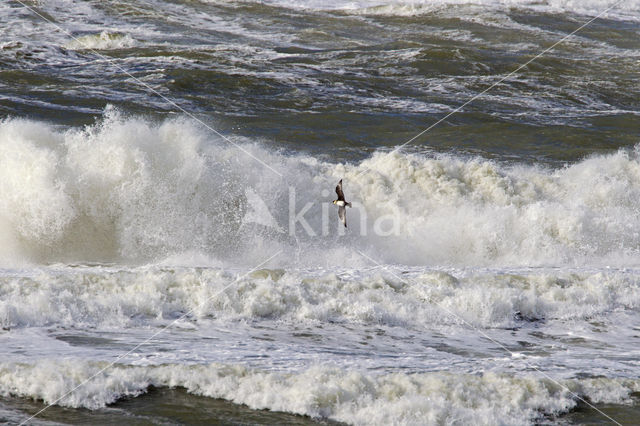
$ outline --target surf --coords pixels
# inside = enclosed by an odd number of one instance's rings
[[[592,156],[560,168],[433,152],[376,152],[359,163],[334,163],[303,154],[289,153],[269,148],[268,143],[237,138],[241,147],[282,173],[282,177],[255,163],[253,158],[227,142],[211,136],[200,125],[184,118],[153,121],[109,107],[95,125],[63,128],[35,120],[8,118],[0,122],[0,227],[2,231],[1,264],[27,263],[44,264],[59,262],[144,264],[174,258],[210,259],[210,265],[251,265],[282,249],[296,255],[288,260],[302,266],[328,266],[337,258],[347,262],[344,266],[363,265],[359,250],[384,263],[412,265],[530,266],[567,265],[637,265],[640,257],[637,238],[640,227],[640,168],[637,149]],[[331,190],[337,180],[344,177],[356,199],[350,213],[350,238],[339,239],[338,221],[330,214]]]

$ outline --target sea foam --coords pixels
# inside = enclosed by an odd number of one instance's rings
[[[377,15],[410,16],[437,12],[449,7],[464,6],[483,10],[515,8],[519,9],[550,13],[568,12],[580,14],[595,15],[603,13],[606,18],[638,19],[638,12],[640,12],[640,0],[631,0],[620,2],[608,11],[604,13],[613,4],[608,0],[588,0],[584,1],[562,0],[426,0],[365,0],[345,2],[335,1],[301,0],[293,2],[283,2],[279,0],[269,0],[265,3],[297,8],[321,10],[338,10],[346,12]]]
[[[325,366],[315,366],[296,373],[271,372],[227,364],[187,365],[165,365],[142,367],[117,365],[100,372],[107,364],[72,359],[64,360],[42,360],[35,364],[0,363],[0,394],[40,399],[48,404],[60,398],[59,405],[95,409],[115,402],[120,398],[139,395],[150,386],[184,387],[193,394],[225,399],[257,409],[269,409],[343,421],[352,424],[450,424],[529,424],[546,416],[565,413],[577,404],[576,395],[596,403],[629,403],[630,393],[640,391],[640,381],[628,379],[590,379],[553,381],[531,375],[516,378],[506,374],[484,373],[479,375],[443,373],[408,374],[396,373],[375,375]],[[92,380],[68,396],[63,393],[93,376]]]
[[[125,49],[127,48],[136,47],[139,43],[128,34],[112,33],[103,30],[100,34],[89,35],[78,37],[66,45],[67,49],[80,50],[86,49],[99,50]]]
[[[523,321],[590,320],[607,317],[615,311],[640,312],[640,274],[629,272],[516,272],[480,273],[429,271],[413,272],[374,270],[353,275],[331,272],[259,270],[246,276],[215,268],[164,268],[146,267],[124,270],[94,267],[88,268],[44,269],[27,274],[1,275],[0,280],[0,326],[8,328],[56,325],[75,328],[136,327],[166,322],[188,312],[187,320],[195,322],[212,318],[228,321],[281,320],[291,324],[344,323],[425,328],[443,328],[464,322],[482,328],[521,326]]]
[[[372,262],[415,265],[517,266],[564,265],[637,265],[640,260],[638,233],[640,226],[640,166],[636,151],[622,151],[589,158],[563,168],[504,163],[473,157],[397,152],[379,152],[357,164],[336,164],[300,154],[286,154],[268,148],[268,144],[234,137],[233,144],[213,136],[194,123],[183,118],[154,122],[138,117],[128,117],[109,107],[103,118],[90,127],[65,129],[27,119],[6,119],[0,123],[0,263],[13,266],[20,262],[124,262],[130,264],[160,262],[169,258],[210,259],[211,265],[255,265],[278,253],[285,253],[269,265],[361,267]],[[335,183],[342,178],[353,209],[348,209],[349,233],[343,236],[331,202]]]

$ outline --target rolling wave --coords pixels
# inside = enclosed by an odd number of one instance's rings
[[[367,264],[359,253],[365,253],[383,263],[434,265],[518,266],[639,264],[640,256],[640,167],[635,150],[592,157],[560,169],[490,161],[482,158],[398,152],[378,152],[358,164],[334,164],[311,157],[272,150],[266,144],[235,137],[233,144],[214,139],[193,123],[182,118],[153,123],[140,117],[128,117],[108,107],[103,118],[91,126],[64,130],[45,123],[23,119],[6,119],[0,123],[0,218],[2,263],[113,262],[136,264],[161,261],[168,258],[188,263],[188,258],[211,260],[211,264],[252,265],[281,250],[288,254],[277,263],[283,266],[349,266]],[[334,185],[343,177],[347,198],[353,202],[346,236],[341,228],[332,205]]]
[[[551,320],[591,320],[619,311],[636,312],[640,311],[640,276],[637,272],[607,271],[557,273],[553,271],[509,271],[466,274],[459,271],[422,270],[418,273],[399,270],[395,273],[379,270],[357,273],[353,271],[323,272],[259,269],[245,277],[217,268],[200,268],[148,267],[112,270],[101,267],[73,269],[68,267],[24,273],[4,274],[0,279],[0,326],[5,328],[50,326],[98,328],[111,327],[132,328],[155,324],[189,312],[188,320],[199,321],[213,318],[226,321],[282,320],[293,324],[314,323],[349,323],[413,328],[446,327],[456,324],[461,318],[468,323],[483,328],[520,326],[528,321]],[[442,309],[449,309],[459,317],[443,315]]]
[[[61,397],[60,405],[96,409],[126,397],[133,397],[145,392],[148,386],[184,387],[191,393],[216,398],[222,398],[257,409],[269,409],[343,421],[352,424],[422,424],[427,423],[530,424],[547,416],[565,413],[577,405],[576,394],[595,403],[627,403],[631,393],[640,390],[639,380],[605,378],[562,380],[564,388],[549,380],[537,378],[532,375],[516,378],[498,373],[466,374],[439,373],[374,375],[324,366],[316,366],[297,373],[287,373],[249,369],[242,366],[222,364],[197,365],[117,366],[101,372],[106,363],[72,360],[43,360],[34,365],[6,363],[0,364],[0,395],[17,395],[51,402]],[[72,388],[95,374],[96,378],[70,395],[62,395],[64,389]]]

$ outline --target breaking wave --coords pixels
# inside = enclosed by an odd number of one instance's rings
[[[516,378],[505,374],[491,373],[473,374],[435,373],[409,374],[398,373],[375,375],[324,366],[316,366],[297,373],[288,373],[257,370],[235,365],[218,364],[200,365],[116,366],[100,372],[106,363],[72,360],[43,360],[35,364],[0,363],[0,395],[13,395],[38,399],[50,403],[61,397],[60,405],[72,407],[99,408],[125,397],[138,396],[150,386],[184,387],[191,393],[216,398],[221,398],[257,409],[269,409],[343,421],[352,424],[446,424],[450,423],[499,424],[525,424],[567,412],[577,405],[576,394],[595,403],[628,403],[632,392],[640,390],[639,380],[598,378],[562,381],[562,386],[549,380],[528,376]],[[65,389],[73,388],[94,374],[98,375],[70,395],[63,395]]]
[[[457,324],[461,319],[480,328],[520,326],[523,321],[550,320],[589,320],[606,316],[615,311],[640,311],[640,275],[632,272],[563,273],[541,272],[452,274],[441,271],[424,271],[408,273],[375,270],[370,272],[348,273],[270,270],[258,270],[236,281],[235,274],[215,268],[141,268],[110,271],[103,267],[58,270],[50,268],[28,274],[4,274],[0,280],[0,326],[4,328],[47,326],[53,324],[68,327],[137,327],[172,319],[184,312],[189,312],[188,320],[214,318],[233,321],[271,319],[282,320],[292,323],[350,323],[422,328]],[[442,314],[443,308],[455,313],[459,318]]]
[[[380,151],[358,164],[335,164],[304,155],[279,152],[253,141],[234,137],[233,144],[213,138],[193,122],[179,118],[156,123],[139,117],[128,117],[108,107],[103,118],[93,125],[65,130],[45,123],[23,119],[5,119],[0,126],[0,264],[75,262],[122,262],[133,264],[164,261],[168,263],[253,266],[277,252],[286,253],[269,264],[283,266],[359,266],[371,264],[363,254],[380,262],[413,265],[520,266],[637,264],[640,259],[640,165],[636,151],[623,151],[592,157],[560,169],[456,156]],[[331,202],[335,183],[343,177],[347,197],[355,206],[348,211],[349,227],[345,236]]]
[[[67,48],[74,50],[80,50],[87,49],[100,50],[123,49],[137,46],[138,44],[131,36],[127,34],[112,33],[105,31],[103,31],[99,34],[90,35],[78,37],[66,45]]]

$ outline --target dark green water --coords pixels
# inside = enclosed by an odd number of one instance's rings
[[[379,1],[268,1],[125,0],[7,1],[0,6],[0,174],[0,301],[0,373],[0,423],[17,424],[44,407],[43,394],[49,399],[123,352],[146,338],[151,330],[194,309],[181,331],[133,354],[96,393],[62,405],[103,408],[50,407],[33,424],[333,424],[333,417],[360,423],[464,424],[481,416],[482,424],[611,424],[606,415],[625,425],[639,424],[637,347],[640,295],[639,178],[637,154],[640,131],[640,3],[625,1],[552,49],[544,52],[609,6],[613,2],[511,1],[443,2]],[[263,198],[279,223],[287,223],[285,184],[297,185],[299,205],[314,202],[310,222],[320,230],[321,202],[329,203],[337,180],[347,175],[348,193],[376,218],[390,216],[406,227],[397,239],[366,235],[281,235],[271,229],[244,226],[251,193]],[[138,381],[126,377],[127,367],[169,364],[180,381],[208,363],[232,364],[230,401],[255,401],[266,395],[296,413],[320,413],[317,418],[266,410],[188,393],[183,387],[141,387],[140,383],[172,383],[158,367]],[[439,299],[519,354],[529,351],[540,370],[611,402],[586,405],[538,376],[527,383],[533,370],[471,328],[434,308]],[[209,288],[228,289],[239,267],[251,268],[278,250],[287,258],[263,276],[252,276],[224,303],[209,303]],[[413,295],[382,272],[392,265],[404,276],[406,264],[418,268],[429,295]],[[278,179],[245,155],[230,150],[236,142],[275,166]],[[443,120],[402,149],[408,156],[379,157]],[[216,364],[197,377],[210,386],[224,369]],[[172,261],[191,270],[164,269]],[[501,389],[514,389],[502,400]]]
[[[38,416],[38,421],[44,424],[51,422],[62,424],[97,424],[112,425],[125,424],[134,426],[187,424],[194,425],[262,425],[285,424],[295,426],[308,426],[317,425],[338,426],[342,423],[264,410],[255,410],[223,400],[213,399],[190,394],[180,388],[159,388],[151,387],[141,396],[120,401],[106,408],[97,410],[75,409],[53,406]],[[588,425],[608,425],[613,423],[601,414],[601,412],[613,418],[622,425],[636,425],[640,416],[640,407],[605,404],[594,404],[595,409],[581,402],[576,408],[569,413],[558,418],[550,418],[539,424]],[[31,400],[4,397],[0,399],[0,404],[31,416],[43,408],[44,404]],[[11,424],[9,419],[0,419]]]
[[[601,18],[505,80],[501,79],[589,20],[588,16],[513,8],[434,7],[432,13],[382,13],[376,9],[354,13],[339,11],[289,8],[253,3],[150,2],[123,1],[109,2],[82,2],[83,7],[45,10],[56,24],[77,37],[78,41],[11,1],[3,10],[9,39],[0,51],[0,115],[25,116],[70,125],[92,122],[108,102],[132,113],[156,116],[179,111],[173,104],[151,92],[151,88],[230,137],[246,136],[280,148],[341,160],[360,160],[376,149],[400,145],[486,89],[497,85],[412,144],[421,149],[559,164],[624,147],[633,147],[638,141],[640,88],[637,82],[637,62],[640,39],[635,21]],[[109,34],[100,39],[101,30]]]
[[[245,406],[222,400],[191,395],[182,389],[159,388],[151,387],[141,396],[120,401],[106,408],[97,410],[75,409],[55,406],[47,409],[35,421],[77,425],[101,424],[112,425],[126,424],[134,426],[187,424],[196,425],[263,425],[284,424],[298,426],[325,425],[340,425],[336,422],[317,421],[307,417],[263,410],[252,410]],[[28,415],[33,415],[46,406],[38,401],[15,398],[0,398],[0,404]],[[12,422],[0,417],[0,421]]]

